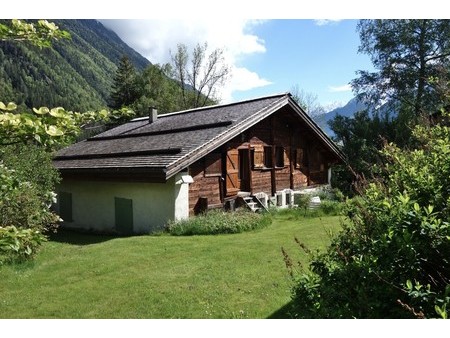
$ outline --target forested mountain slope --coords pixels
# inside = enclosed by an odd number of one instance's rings
[[[71,35],[71,40],[58,41],[54,42],[53,47],[40,49],[29,44],[8,42],[0,42],[0,93],[1,101],[6,102],[13,101],[25,108],[45,106],[51,107],[62,106],[69,110],[82,111],[99,109],[108,105],[113,79],[119,60],[123,55],[127,55],[130,60],[139,72],[151,63],[127,45],[113,32],[95,20],[50,20],[58,25],[61,29],[69,31]]]

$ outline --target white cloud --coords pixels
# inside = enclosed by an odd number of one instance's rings
[[[339,19],[316,19],[318,20],[314,20],[315,24],[319,26],[329,25],[338,23],[338,22],[343,20]]]
[[[222,92],[222,102],[232,101],[232,93],[236,91],[248,90],[270,84],[269,80],[261,79],[257,73],[239,66],[239,62],[244,58],[255,53],[266,53],[265,44],[263,40],[251,32],[253,27],[264,22],[260,20],[226,19],[215,18],[213,19],[179,20],[172,19],[132,20],[100,20],[105,26],[115,31],[119,37],[153,63],[161,64],[170,62],[170,51],[175,52],[178,43],[184,43],[190,50],[198,43],[207,42],[210,49],[220,48],[224,50],[225,61],[232,70],[231,79]]]
[[[233,98],[232,94],[236,91],[245,91],[260,87],[264,87],[273,83],[263,78],[260,78],[258,74],[247,69],[246,68],[233,66],[231,70],[232,76],[231,80],[225,86],[222,91],[221,103],[225,103],[232,102]]]
[[[350,84],[344,84],[346,85],[336,86],[329,86],[328,88],[330,92],[345,92],[352,91],[352,88]]]

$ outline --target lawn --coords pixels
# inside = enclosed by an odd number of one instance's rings
[[[269,227],[251,232],[228,235],[177,237],[165,235],[159,236],[141,236],[121,238],[87,235],[61,231],[50,241],[46,243],[34,262],[20,265],[0,267],[0,318],[266,318],[284,316],[283,308],[290,300],[291,281],[284,264],[281,246],[297,261],[307,264],[307,256],[300,251],[294,240],[294,236],[311,248],[324,248],[329,242],[329,230],[336,232],[340,228],[339,217],[303,218],[293,220],[287,215],[277,215]]]

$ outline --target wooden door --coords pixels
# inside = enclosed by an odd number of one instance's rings
[[[129,235],[133,233],[133,207],[131,199],[119,198],[115,197],[115,227],[118,233],[124,235]]]
[[[235,195],[236,193],[240,191],[239,178],[239,153],[237,149],[229,149],[226,154],[226,195],[229,196]]]
[[[250,178],[251,173],[250,162],[250,150],[248,149],[239,149],[239,186],[241,191],[251,192],[250,191]]]

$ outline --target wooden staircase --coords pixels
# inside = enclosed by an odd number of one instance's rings
[[[242,197],[242,199],[247,207],[252,211],[254,212],[258,212],[269,211],[259,199],[255,196],[249,195],[251,196],[246,196]]]

